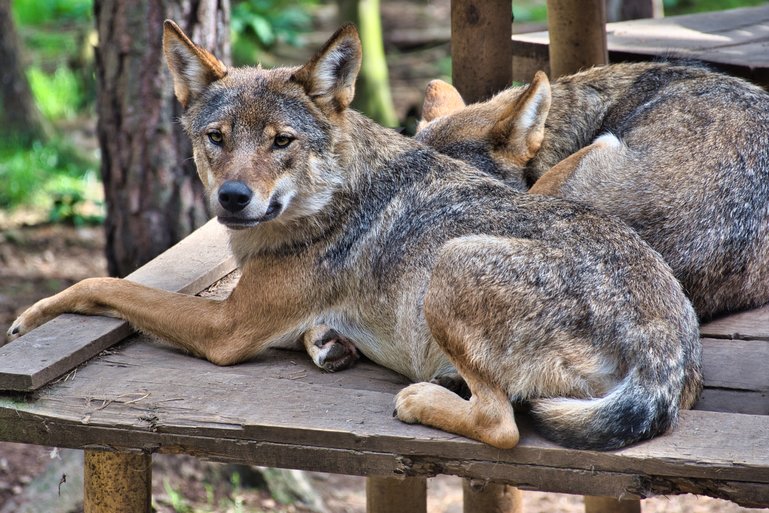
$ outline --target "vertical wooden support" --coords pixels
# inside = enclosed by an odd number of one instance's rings
[[[522,495],[520,490],[512,486],[494,483],[488,483],[480,482],[475,480],[465,479],[463,482],[463,509],[464,513],[522,513]]]
[[[397,478],[377,476],[369,476],[366,482],[366,495],[367,513],[426,513],[426,478],[413,477],[405,478]]]
[[[84,513],[151,513],[151,456],[145,454],[105,452],[86,450],[84,461]]]
[[[640,500],[622,500],[611,497],[589,496],[585,496],[584,499],[586,513],[641,513],[641,505]]]
[[[605,0],[547,0],[547,13],[548,19],[550,71],[553,79],[596,65],[608,64],[608,55],[605,25]]]
[[[512,6],[510,0],[451,0],[451,33],[452,81],[467,103],[475,102],[486,99],[510,85],[512,80]]]

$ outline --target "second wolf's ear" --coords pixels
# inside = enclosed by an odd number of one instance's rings
[[[167,19],[164,23],[163,40],[163,51],[174,82],[174,89],[177,99],[185,108],[209,85],[213,82],[224,77],[227,73],[227,68],[210,52],[192,42],[175,22]]]
[[[340,112],[346,109],[354,99],[355,84],[361,64],[362,53],[360,40],[357,30],[353,24],[345,24],[334,34],[309,62],[302,67],[293,75],[293,79],[304,87],[307,94],[324,110],[331,112]]]
[[[551,90],[549,80],[544,72],[538,70],[531,83],[515,100],[511,102],[502,110],[490,132],[492,139],[511,152],[526,160],[533,158],[539,149],[544,138],[545,124],[551,104]]]
[[[427,86],[425,92],[425,98],[423,103],[422,116],[422,120],[426,122],[430,122],[441,116],[449,115],[464,108],[465,104],[458,90],[451,85],[441,80],[432,80]]]

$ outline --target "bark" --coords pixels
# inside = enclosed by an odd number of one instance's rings
[[[102,155],[101,171],[104,184],[107,209],[105,224],[109,273],[115,276],[124,276],[148,261],[204,223],[209,217],[193,162],[190,144],[177,121],[183,111],[173,95],[173,86],[162,55],[162,24],[165,18],[172,18],[199,44],[214,52],[224,63],[229,63],[229,0],[177,0],[166,2],[147,0],[97,0],[94,5],[99,41],[96,53],[98,134]]]
[[[0,71],[0,126],[5,127],[6,132],[4,138],[26,145],[35,140],[41,140],[45,138],[45,125],[42,117],[34,101],[30,87],[25,74],[21,56],[21,44],[12,18],[10,0],[0,0]]]

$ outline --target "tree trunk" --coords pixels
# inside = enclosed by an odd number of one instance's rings
[[[21,45],[13,21],[10,0],[0,0],[0,71],[0,125],[5,128],[4,138],[26,145],[35,140],[41,140],[45,138],[45,127],[43,119],[34,101],[30,87],[25,74],[21,59]]]
[[[174,97],[172,83],[162,55],[162,25],[165,18],[174,19],[196,42],[213,52],[225,63],[229,63],[229,0],[177,0],[166,2],[147,0],[96,0],[94,7],[99,39],[96,53],[98,134],[102,155],[101,171],[104,184],[107,209],[105,224],[109,273],[114,276],[125,276],[200,226],[209,218],[200,183],[196,175],[190,144],[177,121],[183,112]]]

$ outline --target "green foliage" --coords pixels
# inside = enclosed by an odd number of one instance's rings
[[[23,205],[34,206],[48,210],[51,222],[67,222],[77,225],[98,223],[103,220],[102,207],[96,169],[98,164],[82,156],[68,143],[60,139],[54,139],[45,144],[37,142],[27,149],[13,144],[3,144],[0,149],[0,208],[9,209]]]
[[[43,115],[52,120],[72,118],[84,104],[84,97],[77,75],[68,67],[58,67],[53,74],[47,74],[34,65],[28,69],[27,74],[31,89],[36,102]]]
[[[283,0],[242,0],[233,3],[231,14],[232,48],[233,59],[236,65],[251,64],[260,60],[260,56],[264,51],[273,48],[278,42],[298,46],[302,45],[301,34],[311,28],[311,9],[318,4],[318,0],[301,0],[297,1]]]
[[[513,13],[515,22],[538,23],[547,21],[547,15],[546,0],[517,0],[512,2]]]
[[[17,24],[26,25],[42,25],[50,23],[59,23],[63,21],[90,21],[92,17],[92,12],[93,0],[13,0],[12,5],[15,20]]]

